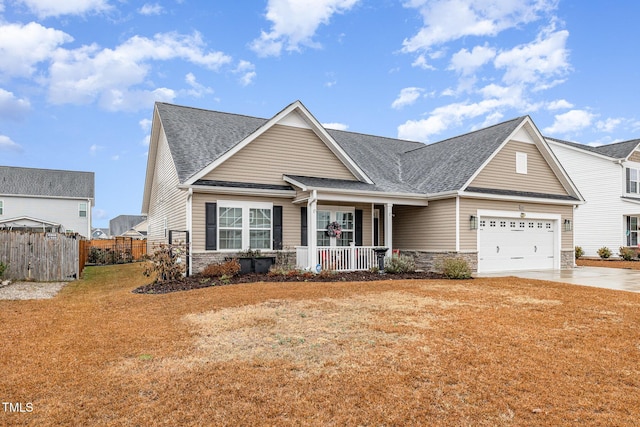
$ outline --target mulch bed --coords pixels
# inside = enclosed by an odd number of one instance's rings
[[[424,279],[444,279],[442,274],[431,272],[421,272],[390,274],[367,271],[357,271],[355,272],[325,273],[317,274],[306,272],[285,275],[279,274],[271,274],[253,273],[234,276],[228,279],[206,277],[198,274],[178,280],[174,280],[148,284],[134,289],[132,293],[147,294],[161,294],[224,285],[244,283],[271,282],[353,282],[389,280]]]

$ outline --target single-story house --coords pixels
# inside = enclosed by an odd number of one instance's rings
[[[576,185],[587,202],[577,209],[574,214],[575,232],[575,244],[583,249],[586,256],[598,257],[598,249],[606,246],[616,256],[620,247],[639,247],[638,234],[640,230],[640,139],[636,139],[597,147],[592,147],[577,143],[551,138],[546,138],[550,147]]]
[[[95,202],[94,189],[95,176],[93,172],[42,169],[4,166],[0,166],[0,229],[69,233],[77,233],[86,238],[91,238],[91,209]]]
[[[557,269],[574,267],[573,215],[575,207],[585,201],[528,115],[432,144],[427,144],[325,128],[299,100],[267,119],[161,103],[155,103],[142,209],[148,218],[148,245],[167,242],[170,230],[187,231],[189,235],[192,272],[200,271],[208,264],[247,249],[293,254],[300,268],[341,270],[368,269],[375,264],[375,248],[387,248],[387,256],[396,251],[413,256],[420,268],[431,269],[444,257],[457,256],[466,259],[474,271],[489,272],[527,269]]]

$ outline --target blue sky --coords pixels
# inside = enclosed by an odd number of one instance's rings
[[[431,143],[528,113],[544,135],[595,145],[640,138],[640,113],[636,105],[640,89],[636,20],[640,13],[640,1],[519,0],[322,0],[204,1],[185,0],[138,2],[119,0],[0,0],[0,161],[1,165],[92,171],[96,173],[96,204],[93,210],[94,226],[104,227],[118,214],[140,214],[153,102],[159,101],[268,118],[298,98],[327,127]]]

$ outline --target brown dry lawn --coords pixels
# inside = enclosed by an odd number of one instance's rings
[[[131,290],[146,282],[140,264],[87,268],[84,279],[69,285],[53,299],[36,301],[0,301],[0,399],[4,402],[32,403],[33,412],[13,413],[0,408],[0,425],[248,425],[413,425],[462,426],[637,425],[640,417],[640,294],[508,277],[461,281],[427,280],[345,283],[260,283],[225,286],[161,295],[132,294]]]

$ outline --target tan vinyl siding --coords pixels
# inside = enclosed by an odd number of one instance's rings
[[[187,191],[177,189],[179,181],[176,169],[171,156],[165,134],[161,130],[159,139],[154,174],[152,184],[149,210],[148,215],[148,243],[166,242],[168,237],[165,233],[165,219],[167,230],[186,230],[186,205]]]
[[[573,232],[564,231],[563,224],[564,219],[570,219],[573,223],[573,206],[569,205],[551,205],[531,203],[461,198],[460,201],[460,250],[464,252],[473,251],[477,251],[477,230],[470,230],[469,223],[469,219],[471,215],[477,216],[478,210],[493,210],[515,212],[521,212],[521,206],[525,213],[527,212],[557,214],[561,214],[561,220],[558,226],[562,236],[562,250],[573,250]]]
[[[234,201],[261,202],[273,203],[274,206],[283,206],[283,249],[288,250],[292,250],[301,244],[301,208],[307,204],[293,204],[289,198],[242,196],[224,194],[194,193],[192,203],[192,216],[193,220],[192,233],[193,251],[198,252],[205,251],[205,223],[206,203],[213,203],[219,200]],[[365,204],[359,204],[355,205],[348,205],[363,210],[363,245],[371,245],[372,239],[372,230],[371,205]],[[331,203],[332,207],[337,204]]]
[[[633,152],[629,158],[629,161],[636,162],[640,163],[640,151],[637,150]]]
[[[549,194],[568,194],[548,164],[539,151],[536,145],[510,140],[482,170],[469,186],[474,187],[487,188]],[[527,174],[516,174],[516,152],[527,153]]]
[[[431,201],[427,207],[401,206],[394,206],[393,211],[395,215],[393,219],[393,243],[394,249],[407,250],[446,251],[455,251],[456,247],[455,234],[455,198]]]
[[[204,177],[204,179],[238,182],[246,182],[272,184],[283,184],[282,175],[285,174],[355,180],[355,178],[347,168],[329,149],[317,136],[312,130],[280,125],[275,125]]]

